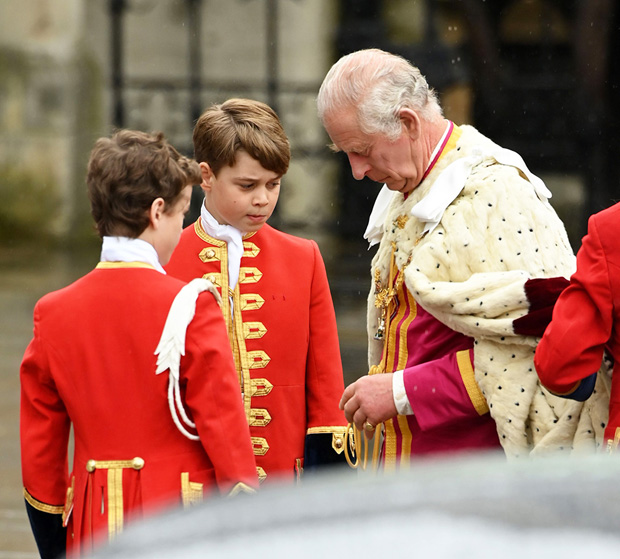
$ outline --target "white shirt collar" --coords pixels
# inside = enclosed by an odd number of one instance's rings
[[[102,262],[143,262],[152,266],[161,273],[166,273],[159,261],[158,255],[154,247],[149,243],[141,239],[116,236],[104,236],[102,246],[100,260]]]

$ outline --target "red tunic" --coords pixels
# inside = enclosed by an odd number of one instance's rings
[[[620,381],[618,376],[620,355],[620,246],[617,239],[620,234],[620,205],[617,204],[590,217],[588,225],[588,231],[577,254],[577,268],[570,280],[569,286],[562,292],[555,305],[551,322],[536,349],[535,366],[542,384],[554,393],[562,395],[577,391],[582,380],[599,371],[605,349],[609,351],[615,362],[609,406],[609,419],[605,431],[605,438],[610,446],[617,447],[620,437]]]
[[[167,400],[168,372],[156,375],[156,349],[172,301],[185,283],[155,271],[146,264],[113,264],[105,268],[98,268],[64,289],[48,294],[37,303],[34,314],[34,337],[26,351],[21,368],[21,446],[23,479],[27,501],[40,510],[53,513],[61,511],[69,487],[67,510],[73,505],[68,534],[68,552],[75,554],[90,551],[93,541],[122,529],[123,517],[140,516],[161,507],[182,502],[188,504],[217,487],[228,493],[240,482],[255,487],[257,482],[253,455],[222,315],[210,292],[198,296],[195,319],[188,326],[185,356],[181,359],[180,381],[185,407],[195,423],[201,441],[191,441],[179,432],[172,419]],[[71,424],[75,442],[73,472],[69,476],[67,449]]]
[[[290,236],[266,225],[256,232],[244,236],[244,251],[241,261],[239,281],[231,293],[228,284],[228,256],[226,243],[206,234],[199,219],[194,225],[186,228],[166,270],[172,275],[188,281],[196,277],[208,278],[222,290],[225,304],[222,309],[227,322],[243,395],[246,414],[253,440],[258,472],[261,480],[272,474],[292,480],[303,464],[305,438],[307,434],[332,433],[333,448],[341,453],[346,421],[338,406],[344,387],[335,315],[324,265],[317,244],[313,241]]]

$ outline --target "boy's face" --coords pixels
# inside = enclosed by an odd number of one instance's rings
[[[233,226],[244,233],[254,232],[260,229],[272,214],[278,199],[280,188],[281,176],[262,167],[260,163],[244,151],[239,151],[236,155],[236,165],[223,167],[216,177],[207,163],[200,163],[203,178],[202,187],[205,193],[205,201],[206,207],[211,214],[220,224]]]
[[[156,248],[160,263],[164,266],[168,263],[173,252],[179,241],[183,228],[184,218],[190,208],[192,186],[188,185],[183,190],[175,203],[168,211],[163,213],[160,219],[160,234],[158,235]]]

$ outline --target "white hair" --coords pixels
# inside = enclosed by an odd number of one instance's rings
[[[364,49],[344,56],[334,64],[326,76],[320,88],[317,99],[318,115],[325,125],[325,117],[337,110],[341,110],[351,107],[357,107],[357,116],[361,130],[366,134],[381,133],[394,140],[401,134],[400,113],[401,108],[413,109],[423,120],[431,121],[442,116],[442,110],[438,102],[436,94],[419,70],[404,58],[378,49]]]

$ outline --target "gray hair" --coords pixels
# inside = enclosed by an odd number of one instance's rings
[[[435,92],[418,69],[402,57],[377,49],[365,49],[344,56],[334,64],[326,76],[320,88],[317,99],[318,116],[325,125],[325,115],[351,107],[357,107],[357,117],[361,130],[366,134],[380,133],[385,134],[390,140],[395,140],[401,134],[400,110],[404,108],[412,109],[424,120],[431,121],[443,115]]]

